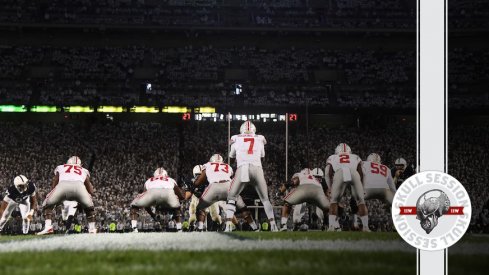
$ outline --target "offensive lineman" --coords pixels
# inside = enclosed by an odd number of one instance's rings
[[[362,184],[362,177],[361,160],[359,156],[351,153],[351,149],[346,143],[340,143],[335,150],[335,154],[328,157],[325,170],[327,175],[326,180],[329,190],[331,190],[331,203],[329,215],[329,226],[328,231],[332,231],[339,230],[339,226],[337,222],[338,204],[339,199],[342,197],[347,186],[351,185],[355,192],[352,192],[359,207],[359,213],[363,226],[363,231],[368,232],[368,214],[364,199],[364,192]]]
[[[88,222],[89,222],[89,233],[97,233],[97,230],[95,226],[95,211],[92,196],[94,196],[94,190],[90,180],[90,174],[88,170],[82,167],[82,164],[80,158],[76,156],[72,156],[68,160],[66,164],[57,166],[54,172],[55,176],[53,179],[51,184],[52,190],[47,196],[43,203],[43,209],[45,220],[45,226],[43,230],[36,235],[41,235],[50,234],[54,232],[51,219],[53,208],[59,203],[65,200],[73,200],[78,202],[85,210]]]
[[[295,173],[292,178],[292,186],[295,188],[287,194],[284,199],[284,204],[282,208],[282,213],[281,224],[282,226],[281,231],[287,231],[287,222],[290,210],[293,205],[300,207],[302,203],[307,202],[319,207],[324,211],[329,210],[330,203],[325,194],[322,186],[320,182],[314,177],[312,171],[308,168],[306,168],[299,172],[300,173]]]
[[[226,231],[231,231],[232,223],[232,219],[236,210],[236,203],[240,194],[249,183],[254,186],[263,205],[266,214],[270,222],[270,230],[276,232],[278,229],[274,217],[273,209],[268,196],[267,184],[264,175],[261,160],[265,155],[265,151],[264,147],[266,143],[265,137],[261,135],[256,135],[256,126],[250,121],[245,121],[240,128],[240,134],[232,136],[230,142],[232,147],[228,155],[232,158],[236,158],[237,162],[237,170],[229,189],[228,193],[226,209]]]
[[[207,163],[203,165],[202,173],[197,179],[194,184],[195,187],[201,186],[206,180],[210,183],[205,189],[203,193],[200,197],[199,202],[196,208],[199,213],[198,222],[198,231],[203,231],[203,223],[205,219],[205,214],[204,209],[210,205],[214,205],[218,206],[219,201],[227,199],[229,190],[231,183],[231,177],[233,174],[233,169],[227,164],[223,162],[222,156],[218,154],[214,154]],[[254,231],[258,230],[258,228],[240,195],[237,195],[236,204],[237,209],[243,213],[244,218],[253,230]]]
[[[182,229],[180,203],[180,199],[184,199],[184,192],[177,184],[175,180],[169,177],[166,170],[160,167],[154,172],[154,176],[147,180],[144,185],[144,192],[138,195],[131,204],[131,225],[134,232],[138,232],[137,227],[137,221],[138,211],[140,208],[144,208],[148,209],[152,206],[161,206],[167,209],[173,210],[176,223],[176,228],[180,233]]]
[[[28,234],[29,230],[30,222],[34,213],[37,209],[36,186],[31,182],[23,175],[20,175],[14,178],[14,184],[9,187],[6,192],[6,195],[1,203],[0,210],[0,233],[4,227],[11,215],[14,209],[18,206],[20,210],[22,218],[22,234]]]

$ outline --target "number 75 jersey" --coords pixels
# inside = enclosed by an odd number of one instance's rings
[[[232,136],[230,142],[231,143],[230,158],[237,158],[237,168],[245,164],[251,164],[255,166],[262,167],[261,158],[265,156],[265,151],[264,147],[266,143],[265,137],[261,135],[251,134],[241,134]]]
[[[54,174],[59,173],[59,182],[65,181],[74,182],[79,182],[84,183],[87,177],[90,177],[90,174],[88,170],[78,165],[64,164],[65,165],[60,165],[55,168]]]
[[[348,167],[354,170],[357,170],[358,165],[362,162],[361,158],[358,155],[354,154],[340,154],[338,155],[334,154],[336,155],[331,155],[327,160],[327,164],[330,164],[335,172],[339,169],[343,167]]]

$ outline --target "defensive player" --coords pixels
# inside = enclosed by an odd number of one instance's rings
[[[43,230],[36,234],[41,235],[50,234],[54,232],[52,224],[52,211],[55,206],[65,200],[72,200],[78,202],[80,206],[82,206],[86,214],[89,226],[88,233],[97,233],[97,230],[95,226],[95,211],[92,196],[94,196],[94,190],[90,180],[90,174],[88,170],[82,167],[82,164],[80,158],[76,156],[71,156],[68,160],[66,164],[57,166],[54,172],[55,175],[51,183],[52,191],[47,196],[42,205],[45,219],[45,226]]]
[[[352,185],[352,189],[355,189],[355,199],[358,205],[360,218],[362,221],[363,227],[363,231],[370,231],[365,225],[368,225],[368,214],[364,199],[364,193],[362,183],[362,175],[361,160],[359,156],[351,153],[351,149],[346,143],[340,143],[335,150],[335,154],[328,157],[326,169],[326,181],[328,185],[328,189],[331,190],[331,203],[329,215],[329,226],[328,231],[341,230],[337,221],[338,207],[338,202],[345,192],[346,187]]]
[[[205,189],[199,200],[197,207],[197,211],[199,212],[198,221],[198,229],[196,230],[202,231],[206,214],[205,214],[204,209],[210,205],[214,205],[219,209],[218,202],[227,199],[233,173],[233,169],[227,164],[223,162],[222,156],[218,154],[214,154],[207,163],[203,165],[202,173],[197,179],[194,184],[197,187],[203,185],[206,181],[210,183]],[[240,195],[236,195],[236,208],[241,211],[246,221],[255,232],[258,228]]]
[[[0,233],[4,227],[11,215],[15,208],[18,206],[20,210],[22,218],[22,234],[28,234],[31,221],[34,213],[37,209],[36,187],[34,183],[30,182],[24,175],[20,175],[14,178],[14,184],[9,187],[6,192],[6,195],[1,203],[0,210]]]
[[[326,197],[325,193],[321,184],[313,175],[311,170],[308,168],[306,168],[299,172],[300,173],[295,173],[291,179],[291,183],[294,188],[284,199],[284,204],[282,208],[282,213],[281,224],[282,226],[281,231],[287,231],[287,222],[290,210],[293,205],[297,205],[298,206],[305,202],[312,204],[318,207],[324,211],[329,209],[330,202]]]
[[[156,206],[173,211],[173,216],[176,222],[176,228],[178,232],[182,231],[180,203],[180,199],[184,199],[185,197],[184,191],[178,186],[175,180],[169,177],[166,170],[160,167],[155,171],[153,176],[146,181],[144,185],[144,192],[138,195],[131,204],[131,225],[134,232],[138,232],[137,223],[138,212],[140,208],[150,209],[151,206]]]
[[[189,223],[191,227],[192,228],[197,220],[196,209],[199,200],[197,196],[194,194],[201,195],[201,192],[197,191],[198,192],[192,192],[191,195],[191,200],[189,206]],[[195,182],[202,172],[202,165],[195,165],[193,169],[193,177],[192,182]]]
[[[231,145],[231,149],[229,155],[232,158],[236,158],[237,162],[237,170],[229,189],[226,208],[226,231],[230,231],[232,226],[232,219],[236,210],[236,203],[240,194],[247,185],[254,186],[263,205],[266,214],[270,222],[270,231],[279,231],[275,222],[273,209],[268,196],[267,184],[264,175],[261,160],[265,155],[265,151],[264,147],[266,143],[265,137],[261,135],[257,135],[255,125],[250,121],[245,121],[240,128],[240,134],[232,136],[230,141]]]
[[[408,165],[407,161],[403,158],[397,158],[395,161],[395,167],[391,169],[391,176],[393,177],[393,181],[395,185],[397,188],[407,179],[415,173],[413,167]]]

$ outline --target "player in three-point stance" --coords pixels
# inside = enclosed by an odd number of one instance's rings
[[[94,190],[90,180],[90,174],[88,170],[82,167],[82,164],[80,158],[76,156],[72,156],[68,160],[66,164],[57,166],[54,172],[55,175],[51,183],[52,190],[45,199],[42,205],[45,219],[45,226],[43,230],[36,234],[41,235],[54,233],[52,223],[52,211],[55,206],[65,200],[72,200],[76,201],[84,208],[87,218],[89,226],[89,233],[97,233],[97,230],[95,226],[95,211],[92,196],[94,196]]]
[[[151,206],[159,206],[165,209],[173,210],[173,213],[175,218],[177,231],[182,231],[181,213],[180,206],[180,199],[184,199],[185,195],[183,190],[179,187],[174,179],[169,177],[166,170],[160,167],[154,172],[153,176],[146,181],[144,185],[144,192],[138,195],[131,203],[131,225],[134,232],[138,232],[137,227],[138,210],[141,208],[150,209]]]
[[[288,231],[287,222],[290,210],[293,205],[300,206],[305,202],[310,203],[318,207],[324,211],[326,211],[329,209],[330,203],[325,194],[323,188],[321,184],[314,176],[312,172],[309,168],[306,168],[301,171],[293,175],[291,180],[291,184],[294,188],[284,198],[284,204],[282,208],[281,231]]]
[[[328,189],[331,190],[331,202],[329,214],[329,226],[328,231],[332,231],[341,230],[337,221],[338,202],[343,195],[347,186],[351,186],[356,192],[352,192],[359,208],[358,212],[363,225],[363,231],[369,232],[368,223],[368,214],[364,199],[364,192],[362,182],[362,175],[361,160],[359,156],[352,154],[349,146],[344,143],[340,143],[335,150],[335,154],[328,157],[327,164],[325,169],[326,173],[326,181],[328,185]]]
[[[30,222],[32,219],[34,213],[37,209],[36,187],[34,183],[30,182],[24,175],[20,175],[14,178],[14,184],[8,187],[6,194],[0,206],[0,232],[1,232],[14,210],[18,206],[20,210],[22,218],[22,234],[28,234],[29,230]]]
[[[195,187],[202,186],[206,181],[210,183],[205,189],[199,199],[199,202],[197,206],[198,215],[198,231],[203,231],[203,224],[206,215],[204,209],[210,205],[214,205],[218,206],[217,202],[227,199],[229,190],[231,183],[231,177],[233,174],[233,169],[227,164],[223,162],[222,156],[218,154],[214,154],[207,163],[203,165],[202,173],[197,179],[194,184]],[[240,195],[236,195],[236,206],[243,214],[244,218],[253,230],[257,230],[258,228]]]
[[[265,155],[265,147],[266,141],[264,136],[255,134],[256,128],[254,124],[250,121],[245,121],[240,128],[240,134],[232,136],[230,141],[231,145],[231,149],[229,155],[232,158],[236,158],[237,162],[237,170],[230,186],[227,199],[226,212],[226,231],[231,231],[232,223],[232,219],[236,210],[236,205],[239,195],[248,184],[254,186],[263,205],[266,214],[270,222],[270,231],[279,231],[275,222],[273,209],[268,196],[267,184],[264,175],[261,160]]]

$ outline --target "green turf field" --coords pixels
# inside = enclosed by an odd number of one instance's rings
[[[416,251],[409,252],[393,251],[394,252],[301,250],[254,250],[242,251],[224,250],[186,251],[172,250],[154,251],[132,250],[118,250],[98,251],[67,251],[63,250],[42,252],[25,251],[0,253],[0,274],[143,274],[230,274],[234,275],[245,274],[391,274],[416,274]],[[353,243],[362,240],[396,241],[400,240],[396,233],[330,232],[280,232],[276,233],[264,232],[236,232],[216,235],[225,241],[230,239],[244,242],[279,241],[331,241],[346,240]],[[468,255],[457,255],[449,258],[449,274],[483,274],[487,265],[487,255],[480,256]],[[31,235],[27,236],[0,236],[0,246],[41,240],[48,242],[65,239],[63,235],[40,237]],[[463,242],[487,242],[489,237],[485,236],[466,236]],[[180,238],[184,240],[191,235],[170,233],[166,233],[168,238]],[[145,236],[141,234],[116,234],[121,238],[130,240],[134,236]],[[208,233],[200,233],[197,238],[207,238]],[[111,234],[97,234],[104,238]],[[198,242],[190,244],[200,246]],[[89,240],[92,236],[85,235]]]

